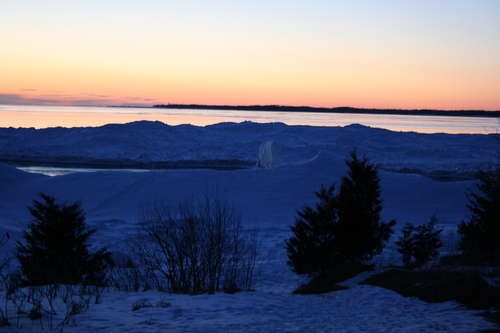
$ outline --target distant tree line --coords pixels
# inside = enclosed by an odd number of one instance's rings
[[[414,115],[458,116],[465,116],[500,117],[500,111],[470,110],[443,110],[421,109],[379,109],[344,107],[323,108],[321,107],[295,106],[271,105],[211,105],[189,104],[161,104],[152,106],[156,108],[195,109],[222,110],[264,111],[289,112],[314,112],[337,113],[381,114]]]

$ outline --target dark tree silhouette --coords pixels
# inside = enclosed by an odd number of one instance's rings
[[[359,159],[354,150],[345,162],[349,169],[346,176],[342,177],[338,201],[339,208],[338,215],[339,220],[336,227],[336,246],[342,261],[353,264],[367,262],[375,255],[380,254],[393,232],[392,228],[395,224],[395,219],[387,223],[382,222],[380,214],[382,210],[378,172],[375,166],[371,164],[367,158]]]
[[[306,206],[298,215],[291,229],[293,236],[285,242],[288,258],[287,262],[294,272],[312,277],[317,277],[358,270],[375,255],[380,253],[390,237],[395,221],[384,223],[380,219],[381,204],[378,173],[374,166],[370,164],[366,158],[360,160],[353,151],[346,162],[349,168],[348,175],[342,178],[339,194],[335,195],[335,189],[334,185],[327,189],[323,187],[320,192],[315,192],[320,201],[314,208]]]
[[[337,223],[337,199],[334,193],[335,189],[334,185],[327,189],[322,187],[321,191],[315,193],[320,202],[316,204],[315,209],[307,206],[301,211],[297,213],[298,217],[296,218],[295,224],[290,228],[294,235],[286,241],[286,248],[288,255],[287,263],[295,273],[312,277],[325,275],[331,271],[336,264],[335,235],[335,223]]]
[[[458,233],[462,236],[458,247],[464,254],[478,260],[500,263],[500,165],[489,171],[480,173],[479,181],[471,192],[468,197],[469,203],[468,207],[471,215],[468,221],[463,221],[458,226]]]
[[[90,255],[88,240],[95,230],[87,228],[84,223],[85,219],[80,202],[70,204],[58,204],[54,197],[40,193],[41,201],[33,200],[33,206],[28,208],[32,216],[32,220],[23,236],[27,244],[18,243],[16,256],[21,266],[24,285],[36,286],[52,284],[91,285],[103,285],[105,280],[106,261],[109,255],[104,248]]]
[[[398,240],[395,244],[398,246],[397,250],[403,257],[403,264],[407,267],[419,267],[425,264],[430,260],[437,257],[439,253],[438,250],[443,244],[440,236],[443,229],[436,230],[437,217],[433,215],[428,222],[416,227],[412,224],[408,224],[404,227],[402,236],[398,236]]]

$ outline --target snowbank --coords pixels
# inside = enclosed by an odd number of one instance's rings
[[[202,127],[187,125],[170,126],[160,122],[140,121],[121,125],[113,124],[100,127],[35,129],[31,128],[0,128],[0,160],[63,163],[81,163],[86,164],[165,167],[200,166],[252,167],[256,165],[260,145],[269,141],[279,142],[283,157],[289,162],[304,162],[323,150],[345,157],[355,146],[360,154],[365,154],[375,163],[386,170],[441,175],[470,176],[490,162],[499,148],[494,134],[426,134],[411,132],[395,132],[356,124],[343,127],[288,126],[281,123],[258,124],[250,122],[234,123],[223,123]]]

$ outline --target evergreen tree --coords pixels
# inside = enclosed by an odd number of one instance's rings
[[[397,251],[403,255],[403,264],[408,267],[412,266],[419,267],[425,264],[430,260],[437,257],[439,253],[438,250],[443,244],[440,235],[443,229],[435,230],[435,227],[438,220],[435,215],[430,218],[429,222],[416,227],[408,223],[403,230],[403,235],[398,238],[396,245],[398,246]]]
[[[388,223],[383,223],[380,218],[381,205],[379,183],[377,171],[366,159],[359,160],[354,151],[346,161],[349,168],[347,176],[343,177],[339,193],[335,194],[335,186],[316,192],[319,202],[314,208],[306,206],[298,215],[291,229],[293,236],[285,242],[288,256],[288,265],[292,267],[294,272],[312,277],[326,276],[358,269],[365,263],[375,255],[380,253],[391,234],[395,221]]]
[[[439,255],[439,248],[443,245],[440,234],[441,236],[442,229],[435,229],[437,222],[437,218],[434,214],[427,223],[421,225],[416,228],[415,241],[415,247],[413,255],[417,266],[421,266],[425,264],[429,261],[435,258]]]
[[[415,247],[415,231],[416,227],[408,222],[402,230],[402,236],[398,236],[398,241],[394,242],[397,246],[397,250],[402,256],[402,260],[405,267],[409,267],[411,265]]]
[[[381,202],[378,172],[375,166],[369,163],[368,158],[359,159],[354,150],[345,162],[349,168],[347,175],[341,178],[340,191],[338,197],[338,221],[335,232],[337,249],[342,261],[353,264],[367,262],[375,255],[380,254],[385,244],[389,239],[393,231],[392,229],[395,224],[394,219],[388,223],[382,222],[380,214],[382,207]]]
[[[27,245],[18,244],[16,256],[20,264],[25,285],[69,284],[76,285],[103,285],[105,281],[105,262],[109,255],[104,248],[93,254],[89,253],[89,237],[95,233],[95,229],[89,229],[84,225],[85,218],[79,201],[70,205],[57,203],[54,197],[40,193],[41,201],[33,200],[33,206],[28,208],[32,216],[32,220],[28,227],[28,231],[24,231],[23,236]]]
[[[463,221],[458,226],[458,233],[462,236],[458,248],[465,254],[471,256],[476,259],[500,263],[500,168],[498,165],[496,168],[487,172],[481,172],[479,181],[469,195],[469,203],[468,207],[471,215],[468,221]]]
[[[291,228],[293,236],[286,241],[286,248],[288,255],[287,264],[292,267],[293,272],[302,275],[306,275],[310,277],[326,275],[336,265],[336,259],[334,227],[337,220],[337,200],[334,193],[335,189],[334,184],[327,189],[323,187],[320,192],[314,192],[319,200],[314,209],[307,206],[301,211],[297,213],[297,217],[294,224]]]

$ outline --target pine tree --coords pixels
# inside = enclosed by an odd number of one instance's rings
[[[417,227],[410,224],[408,224],[404,227],[402,236],[398,237],[398,241],[394,243],[398,246],[397,250],[403,257],[403,264],[407,267],[414,266],[419,267],[425,264],[430,260],[437,257],[439,253],[438,250],[443,244],[440,236],[443,229],[434,230],[437,223],[437,218],[434,214],[428,222]]]
[[[415,249],[415,231],[416,227],[408,222],[402,230],[402,235],[398,237],[398,241],[394,242],[397,246],[397,250],[402,256],[403,265],[408,268],[411,264]]]
[[[310,277],[325,275],[335,267],[336,261],[334,226],[337,221],[337,201],[334,193],[335,189],[334,184],[327,189],[323,187],[320,192],[314,192],[319,200],[314,209],[307,206],[299,212],[294,224],[291,228],[293,236],[286,241],[286,248],[288,255],[287,264],[292,267],[293,272],[300,275],[306,275]]]
[[[496,168],[487,172],[481,172],[479,181],[469,195],[469,203],[468,207],[471,215],[468,221],[463,221],[458,226],[458,233],[462,236],[458,247],[463,253],[477,259],[500,263],[500,168],[498,165]]]
[[[88,228],[84,225],[85,218],[79,201],[70,205],[56,203],[56,198],[40,193],[41,201],[33,200],[33,206],[28,208],[32,216],[32,220],[27,229],[23,234],[26,244],[18,243],[16,256],[20,264],[25,285],[69,284],[76,285],[103,285],[105,281],[105,262],[108,258],[108,254],[105,249],[101,249],[94,254],[90,254],[88,240],[96,231]]]
[[[395,224],[394,219],[388,223],[382,223],[380,213],[382,209],[378,172],[374,165],[370,164],[368,158],[359,159],[354,150],[346,161],[348,168],[348,174],[341,178],[340,191],[338,197],[338,221],[335,232],[336,238],[336,246],[342,261],[353,264],[358,263],[364,263],[371,260],[373,256],[381,253],[385,244],[389,239],[393,231],[392,229]]]
[[[314,208],[306,206],[303,210],[299,212],[294,224],[291,228],[293,235],[286,243],[288,258],[287,262],[294,272],[312,277],[318,277],[358,270],[375,255],[380,253],[390,237],[395,221],[384,223],[380,219],[381,204],[378,173],[374,166],[370,164],[366,158],[360,160],[353,151],[346,162],[349,168],[347,176],[343,177],[339,193],[336,195],[334,185],[327,189],[323,187],[320,192],[314,192],[320,201]]]
[[[415,241],[415,247],[413,255],[415,262],[416,266],[421,266],[425,264],[429,261],[435,258],[439,255],[439,248],[443,245],[440,234],[441,236],[442,229],[435,229],[437,222],[437,218],[434,214],[427,223],[421,225],[416,228]]]

